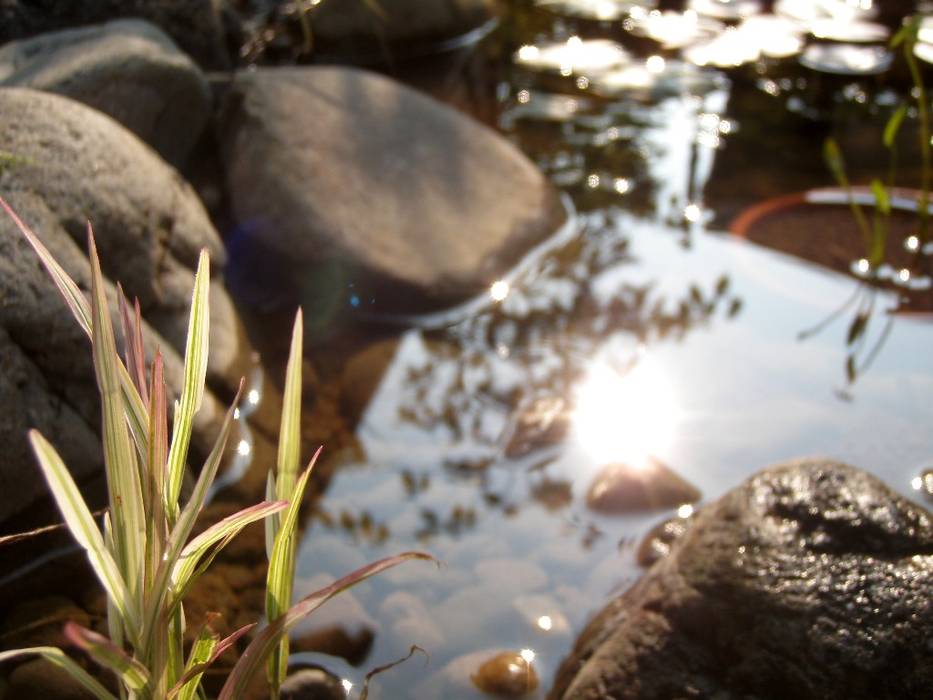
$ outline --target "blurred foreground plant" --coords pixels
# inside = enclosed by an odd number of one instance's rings
[[[79,324],[91,339],[95,371],[102,401],[102,435],[109,504],[101,532],[55,448],[34,429],[28,436],[46,480],[71,533],[83,549],[107,596],[109,639],[71,622],[65,626],[66,638],[119,678],[120,697],[135,700],[188,700],[205,695],[200,683],[203,672],[256,624],[247,625],[222,640],[205,622],[185,660],[183,643],[185,627],[184,596],[217,555],[246,525],[265,518],[269,564],[266,605],[268,624],[257,633],[232,670],[219,696],[221,700],[241,698],[255,675],[267,663],[271,694],[276,697],[287,668],[287,633],[299,621],[346,588],[409,559],[432,559],[421,552],[408,552],[368,564],[291,605],[298,509],[318,452],[298,477],[300,408],[301,312],[296,317],[288,366],[276,475],[268,478],[268,500],[230,515],[195,537],[191,535],[223,456],[243,382],[186,504],[179,500],[194,418],[203,399],[208,353],[209,319],[209,262],[205,250],[200,256],[192,298],[184,365],[184,383],[180,399],[175,402],[170,435],[162,356],[156,353],[147,382],[139,304],[131,306],[118,288],[120,318],[125,341],[125,363],[118,354],[93,234],[88,224],[91,283],[91,303],[36,236],[1,198],[2,205],[37,253]],[[0,652],[0,661],[27,655],[39,655],[63,669],[100,700],[117,700],[114,694],[56,647],[34,647]]]

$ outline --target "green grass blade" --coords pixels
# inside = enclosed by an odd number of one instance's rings
[[[196,697],[201,676],[225,651],[233,646],[237,640],[255,627],[255,622],[241,628],[222,640],[206,625],[192,647],[187,665],[184,673],[177,683],[168,693],[167,699],[170,700],[177,695],[178,700],[192,700]]]
[[[321,451],[319,448],[293,490],[289,507],[285,514],[275,539],[267,573],[266,596],[266,613],[269,620],[276,620],[286,612],[291,604],[293,589],[295,553],[298,516],[305,489],[315,463]],[[277,694],[287,672],[288,650],[288,636],[284,635],[270,657],[267,673],[272,692]]]
[[[81,547],[86,550],[91,565],[113,604],[119,612],[132,636],[138,634],[139,621],[135,606],[130,598],[127,586],[112,556],[105,546],[104,540],[65,465],[53,447],[36,430],[29,432],[29,438],[51,492],[70,531]]]
[[[294,489],[299,468],[300,452],[300,423],[301,409],[303,325],[302,312],[299,307],[295,317],[286,374],[277,458],[276,480],[277,498],[284,500],[290,499]]]
[[[209,264],[207,251],[201,250],[192,297],[185,356],[184,383],[175,423],[168,461],[168,485],[166,491],[166,509],[173,521],[178,512],[178,500],[181,488],[194,417],[200,407],[203,396],[206,375],[209,344]]]
[[[883,134],[883,143],[888,150],[894,147],[895,140],[907,111],[908,107],[906,104],[902,104],[892,115],[885,127]]]
[[[119,647],[101,635],[71,622],[66,622],[64,629],[65,637],[73,644],[86,653],[96,662],[102,666],[114,672],[121,680],[125,687],[137,693],[143,691],[149,686],[150,678],[147,669],[137,660],[132,658]]]
[[[75,662],[56,647],[42,646],[0,652],[0,663],[9,659],[30,655],[39,655],[57,667],[67,672],[75,680],[95,697],[99,700],[117,700],[117,698]]]
[[[244,509],[223,519],[206,530],[193,539],[184,548],[172,571],[171,580],[175,588],[186,584],[197,567],[200,560],[212,547],[223,541],[228,541],[247,525],[287,508],[289,504],[285,501],[263,502]]]
[[[139,468],[134,447],[127,428],[125,410],[118,369],[122,365],[116,346],[105,295],[103,279],[93,235],[89,225],[89,251],[92,279],[92,352],[102,404],[102,435],[115,548],[117,560],[131,595],[140,588],[146,544],[146,514],[143,502]]]
[[[152,595],[147,605],[143,630],[143,637],[146,642],[144,649],[148,649],[149,641],[153,641],[160,631],[155,627],[168,594],[173,571],[205,502],[209,488],[215,477],[224,453],[234,418],[236,407],[243,389],[242,381],[233,403],[228,410],[220,431],[210,454],[205,462],[190,498],[171,532],[152,585]]]
[[[362,581],[408,560],[417,559],[435,561],[430,555],[420,552],[407,552],[402,554],[382,559],[360,568],[329,585],[307,596],[296,604],[284,615],[269,623],[251,642],[230,674],[217,700],[236,700],[245,696],[248,687],[256,673],[260,671],[277,646],[281,638],[300,621],[329,600],[343,591]]]
[[[271,559],[275,538],[279,528],[279,513],[271,516],[264,521],[265,533],[265,544],[267,560]],[[267,474],[265,497],[267,501],[275,500],[276,486],[274,473],[270,470]]]

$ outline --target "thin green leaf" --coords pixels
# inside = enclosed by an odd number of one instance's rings
[[[196,695],[202,675],[226,650],[230,648],[244,635],[255,627],[255,622],[240,628],[224,639],[219,641],[217,635],[211,634],[210,638],[200,645],[201,637],[193,646],[185,672],[177,684],[167,695],[169,700],[178,692],[178,700],[192,700]]]
[[[80,546],[86,550],[90,563],[106,592],[133,635],[138,634],[139,624],[138,616],[124,580],[100,533],[69,472],[58,454],[38,431],[30,430],[29,438],[51,492],[72,534]]]
[[[75,662],[56,647],[40,646],[0,652],[0,663],[9,659],[30,655],[39,655],[57,667],[65,671],[75,680],[99,700],[117,700],[117,698]]]
[[[846,345],[851,345],[863,334],[868,322],[869,318],[867,314],[863,312],[859,312],[853,319],[849,327],[846,340]]]
[[[150,683],[149,673],[143,664],[131,657],[105,637],[72,622],[66,622],[64,629],[64,635],[73,644],[89,655],[94,661],[115,673],[121,680],[124,686],[136,692],[143,691]]]
[[[183,585],[191,576],[202,556],[215,545],[234,536],[247,525],[288,507],[288,501],[278,501],[274,502],[263,502],[247,508],[225,518],[212,526],[193,539],[182,551],[172,573],[171,580],[175,586]]]
[[[824,160],[827,166],[839,184],[843,186],[847,186],[847,178],[845,174],[845,164],[840,150],[836,141],[828,137],[824,143],[823,152]]]
[[[300,453],[300,422],[301,410],[303,325],[302,312],[299,307],[295,317],[286,374],[277,458],[276,480],[277,498],[285,500],[290,499],[294,489],[299,467]]]
[[[102,404],[102,433],[110,506],[110,516],[113,522],[116,559],[131,594],[138,589],[143,569],[141,565],[145,553],[146,519],[136,455],[127,427],[125,405],[121,391],[118,367],[122,365],[117,351],[104,289],[104,283],[92,230],[88,225],[88,241],[92,280],[92,352]]]
[[[178,499],[181,488],[194,417],[200,407],[203,396],[209,347],[209,263],[207,251],[201,250],[192,297],[185,356],[184,383],[172,438],[168,461],[168,486],[166,490],[166,509],[173,520],[178,512]]]
[[[883,132],[883,143],[888,149],[892,149],[904,118],[908,108],[906,104],[902,104],[892,115],[888,121]]]
[[[268,620],[276,620],[286,612],[291,604],[293,589],[297,520],[306,486],[321,449],[319,448],[293,490],[289,507],[285,514],[275,539],[267,573],[266,596],[266,612]],[[287,673],[288,649],[288,639],[286,634],[281,640],[269,660],[268,677],[273,694],[277,692]]]
[[[299,622],[329,600],[343,591],[368,578],[411,559],[435,561],[430,555],[420,552],[407,552],[402,554],[382,559],[360,568],[329,585],[307,596],[296,604],[284,615],[269,623],[251,642],[228,677],[217,700],[233,700],[244,697],[247,689],[254,676],[264,665],[267,659],[277,646],[280,639]]]
[[[871,189],[875,199],[876,205],[883,215],[888,215],[891,213],[891,206],[888,191],[879,179],[875,178],[871,180]]]
[[[271,559],[275,538],[279,528],[279,513],[271,516],[264,521],[265,535],[265,543],[267,560]],[[267,475],[265,494],[265,499],[268,501],[274,500],[276,490],[274,473],[270,470]]]

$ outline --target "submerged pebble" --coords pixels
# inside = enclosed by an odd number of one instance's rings
[[[670,508],[699,501],[701,494],[699,490],[664,464],[651,458],[643,467],[619,463],[608,465],[596,476],[587,493],[586,502],[589,509],[610,514],[622,514],[630,512]]]
[[[508,651],[497,654],[486,661],[470,676],[475,686],[485,693],[502,697],[521,697],[535,690],[538,685],[538,679],[531,661],[522,652]]]

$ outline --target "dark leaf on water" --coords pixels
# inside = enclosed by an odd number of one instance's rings
[[[869,314],[860,311],[853,319],[848,331],[846,343],[851,346],[857,339],[863,335],[869,319]]]

